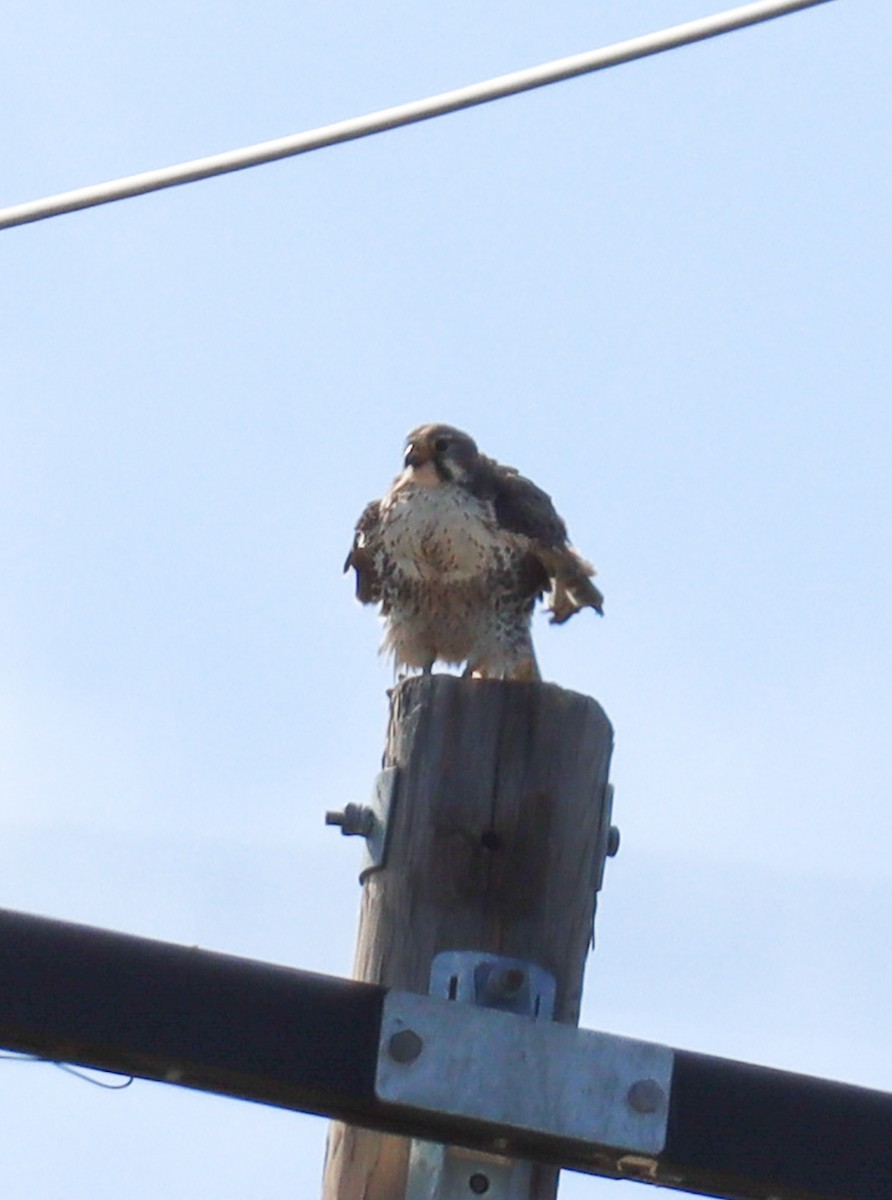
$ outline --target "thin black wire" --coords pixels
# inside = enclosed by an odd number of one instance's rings
[[[26,1063],[51,1065],[74,1076],[82,1081],[106,1090],[120,1091],[132,1085],[135,1080],[134,1076],[127,1077],[123,1083],[107,1083],[94,1078],[83,1071],[69,1064],[29,1054],[24,1053],[0,1053],[0,1060]]]

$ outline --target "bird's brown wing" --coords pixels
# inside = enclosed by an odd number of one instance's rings
[[[569,543],[566,525],[556,511],[549,495],[531,481],[510,468],[489,461],[488,465],[496,520],[503,529],[529,539],[529,551],[548,581],[543,585],[551,589],[550,607],[552,623],[562,623],[583,607],[592,607],[598,614],[603,614],[603,595],[593,583],[594,568],[582,558]]]
[[[554,508],[551,497],[531,481],[512,468],[502,466],[490,460],[493,501],[497,520],[501,527],[511,532],[518,533],[546,546],[558,546],[567,544],[567,530],[565,524]]]
[[[353,567],[356,573],[356,597],[363,603],[377,603],[381,597],[381,588],[375,565],[375,557],[371,548],[376,538],[379,527],[380,515],[380,502],[376,500],[369,503],[363,511],[356,525],[354,540],[344,565],[344,573]]]

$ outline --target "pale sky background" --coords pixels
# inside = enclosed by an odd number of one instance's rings
[[[890,281],[892,8],[886,0],[839,0],[746,32],[351,145],[0,234],[3,558],[0,667],[0,905],[339,975],[349,974],[356,926],[360,846],[323,827],[324,810],[367,799],[380,760],[390,669],[375,657],[380,630],[340,572],[356,515],[397,471],[405,431],[423,420],[449,420],[552,492],[578,546],[598,564],[608,615],[535,628],[545,678],[597,697],[617,729],[613,776],[623,849],[608,867],[582,1019],[587,1027],[892,1090],[892,821]],[[9,7],[0,51],[0,203],[11,203],[311,128],[718,11],[705,0],[409,4],[403,2],[43,2]],[[312,1199],[318,1195],[325,1121],[140,1081],[121,1093],[101,1091],[46,1065],[0,1062],[0,1194],[13,1200]],[[632,1196],[641,1186],[566,1174],[561,1200]]]

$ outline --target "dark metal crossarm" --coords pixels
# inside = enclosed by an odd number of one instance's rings
[[[666,1147],[660,1157],[660,1173],[667,1181],[676,1170],[689,1184],[689,1190],[716,1196],[782,1200],[802,1196],[848,1200],[890,1200],[892,1196],[892,1094],[685,1051],[676,1051]]]
[[[0,911],[0,1046],[40,1056],[323,1115],[408,1136],[482,1149],[595,1174],[642,1179],[679,1190],[741,1200],[886,1200],[892,1195],[892,1095],[475,1007],[22,914]]]
[[[206,951],[23,914],[0,910],[0,1045],[52,1060],[63,1061],[314,1113],[366,1120],[373,1105],[378,1030],[384,989]]]

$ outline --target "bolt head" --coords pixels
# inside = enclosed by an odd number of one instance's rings
[[[627,1093],[627,1101],[632,1110],[644,1115],[657,1112],[664,1102],[664,1090],[656,1080],[649,1078],[644,1078],[637,1081],[631,1085]]]
[[[388,1053],[395,1062],[402,1063],[411,1062],[418,1058],[423,1048],[423,1040],[414,1030],[404,1029],[392,1034],[388,1042]]]

